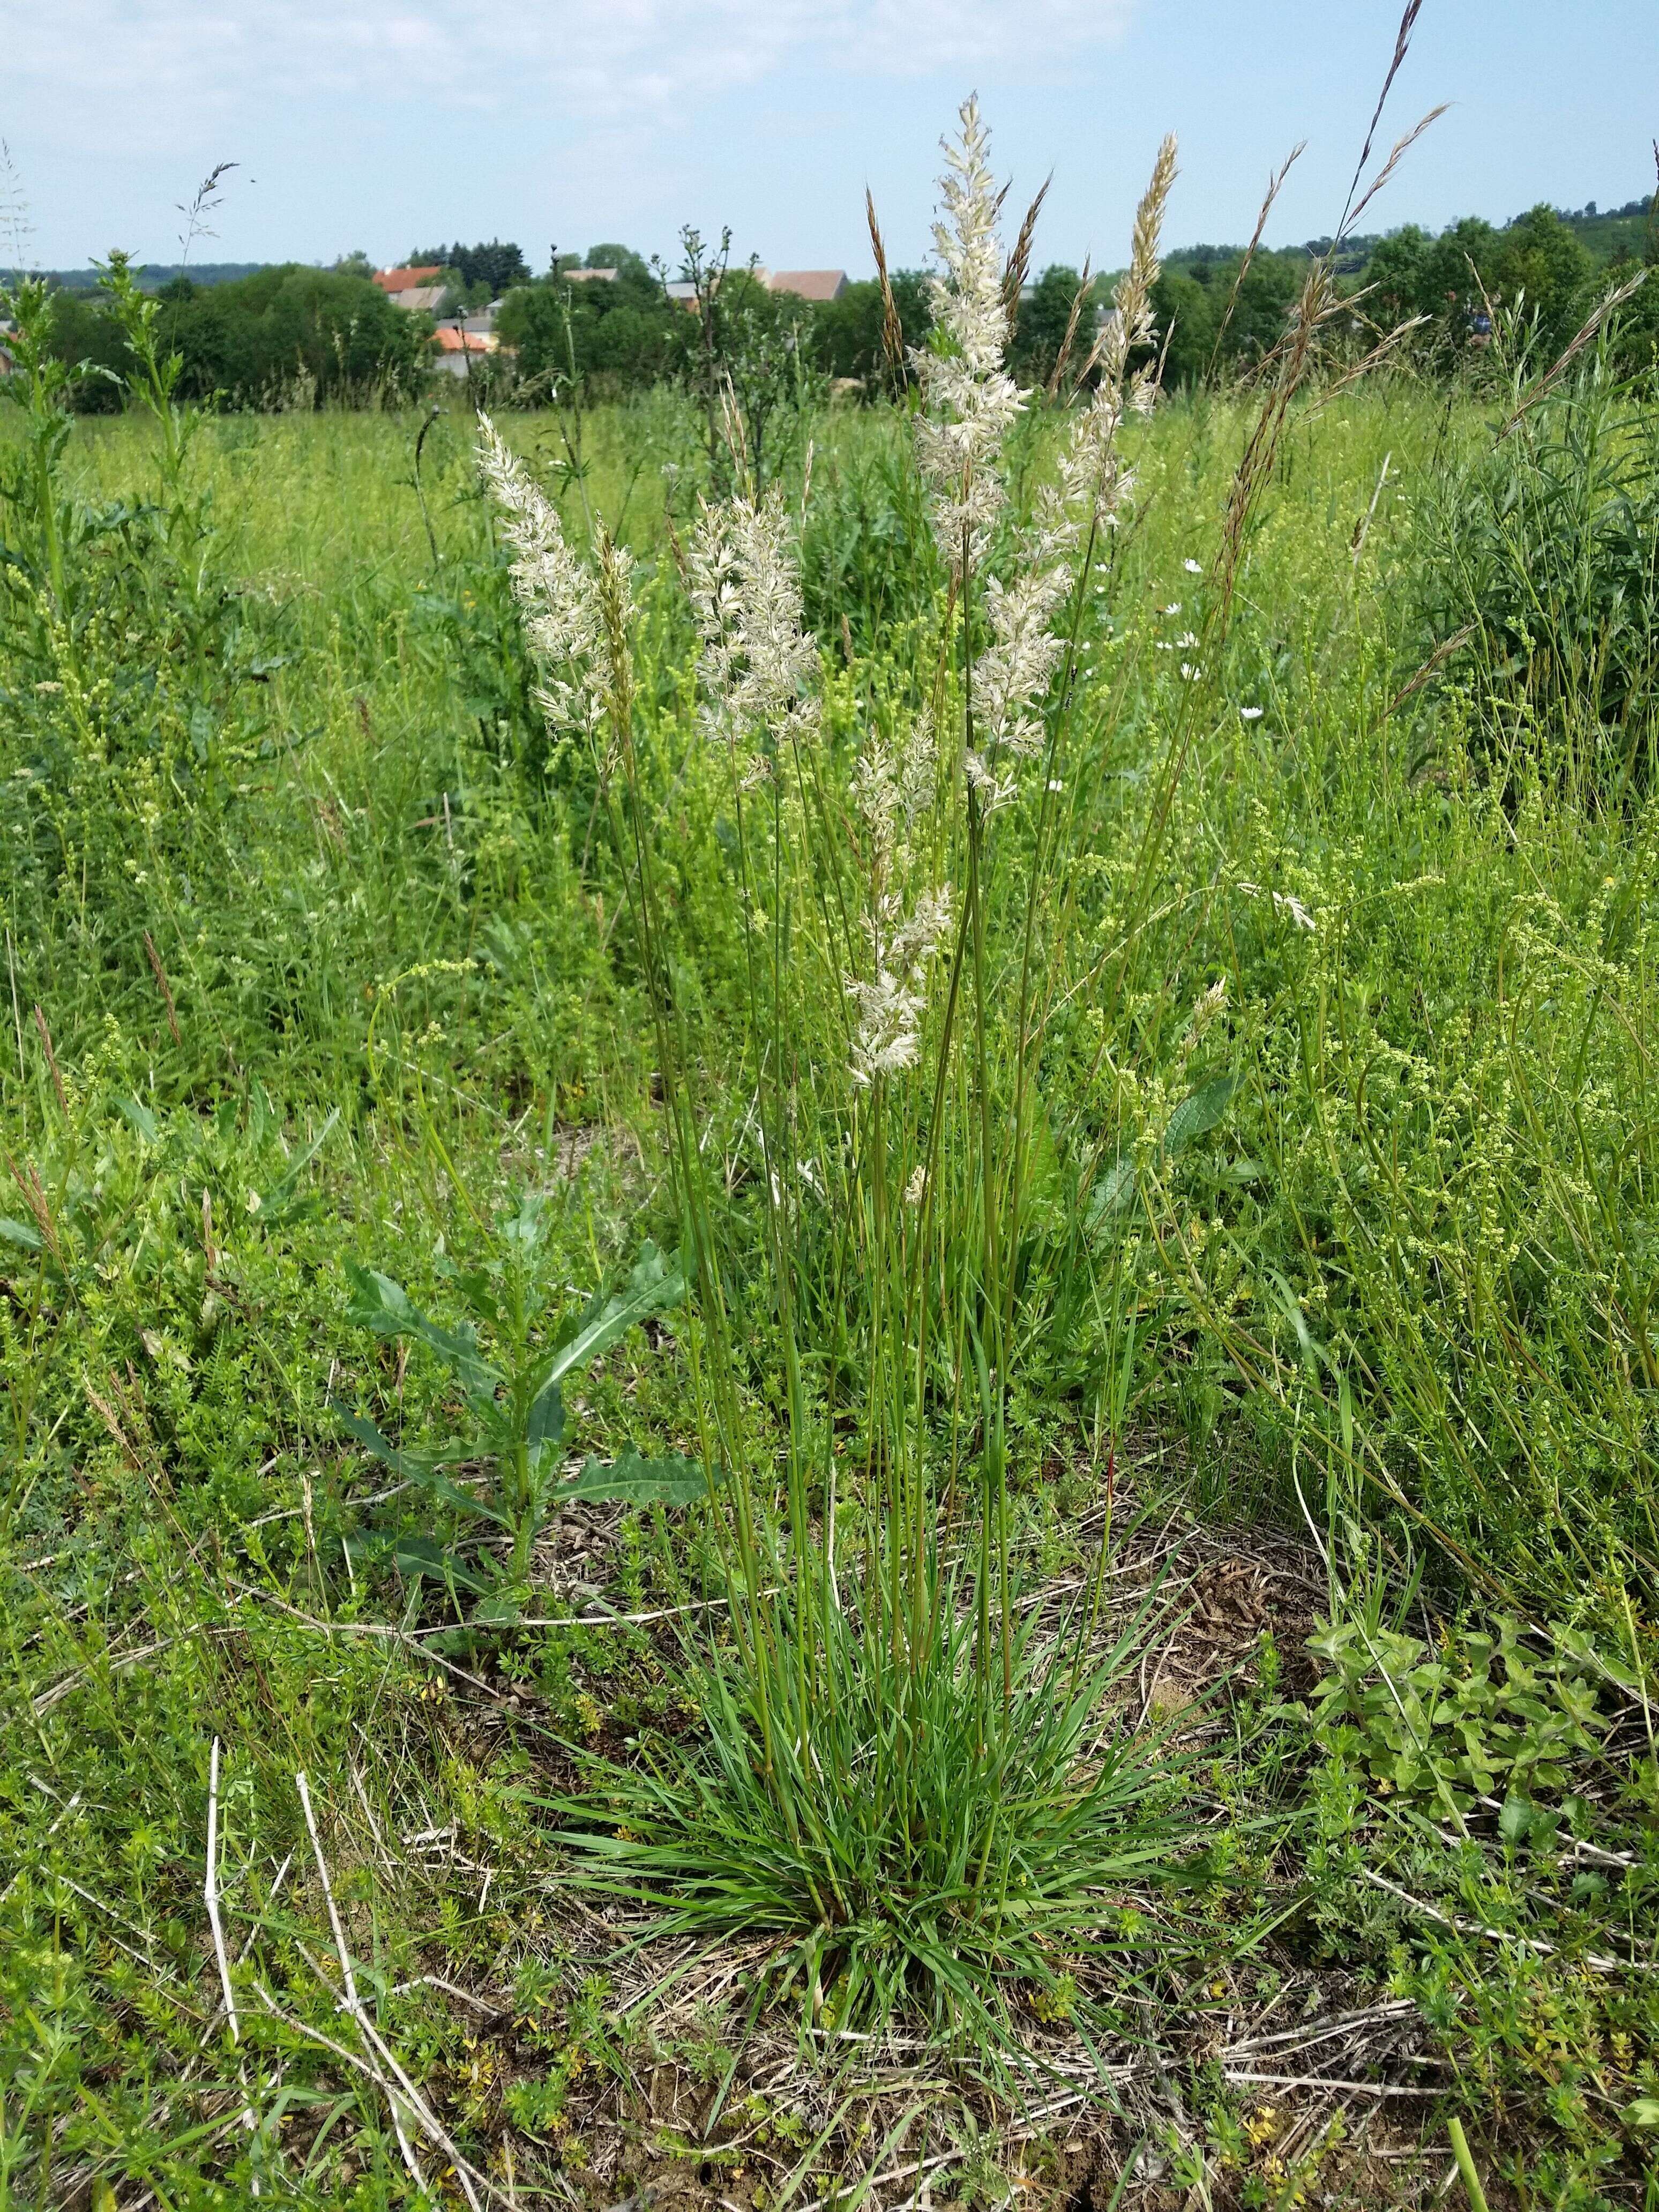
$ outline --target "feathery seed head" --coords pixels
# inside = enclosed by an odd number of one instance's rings
[[[940,215],[933,234],[944,273],[929,279],[937,343],[911,354],[926,404],[916,422],[916,457],[932,490],[934,533],[954,574],[981,556],[1006,498],[995,465],[1008,429],[1024,405],[1024,396],[1003,368],[1010,321],[997,228],[1000,198],[988,163],[988,137],[972,96],[962,106],[960,137],[944,145],[947,167],[940,183]]]
[[[501,439],[487,415],[481,415],[478,458],[511,552],[511,580],[533,647],[547,672],[547,680],[535,695],[552,731],[596,733],[604,718],[607,694],[604,674],[605,624],[594,577],[576,557],[563,534],[557,512]],[[625,567],[622,577],[623,622],[627,615]],[[625,563],[626,556],[612,548],[612,560]]]
[[[811,735],[818,725],[818,703],[807,690],[818,668],[816,641],[804,630],[799,572],[788,540],[789,524],[781,489],[775,486],[759,500],[742,496],[723,506],[703,504],[688,560],[693,610],[700,636],[699,671],[705,697],[703,721],[710,733],[729,743],[760,745],[750,771],[763,775],[778,745]]]
[[[915,1064],[920,1054],[921,1024],[926,1010],[926,972],[950,932],[954,908],[948,884],[937,892],[922,894],[905,914],[895,896],[881,901],[869,928],[875,963],[873,980],[852,979],[846,988],[858,1011],[859,1023],[850,1072],[861,1085]]]

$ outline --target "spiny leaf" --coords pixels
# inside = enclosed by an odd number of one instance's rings
[[[459,1465],[477,1454],[462,1447],[439,1455],[395,1447],[368,1417],[358,1413],[335,1400],[331,1408],[344,1428],[393,1472],[459,1510],[494,1521],[501,1527],[511,1527],[510,1518],[480,1497],[453,1482],[441,1470],[445,1465]]]
[[[590,1455],[574,1481],[562,1486],[554,1495],[557,1503],[574,1499],[597,1503],[690,1504],[708,1497],[709,1483],[701,1462],[677,1453],[647,1460],[631,1444],[608,1467]]]
[[[399,1572],[409,1577],[422,1576],[441,1583],[453,1583],[457,1587],[477,1595],[485,1592],[488,1586],[452,1552],[444,1550],[430,1540],[414,1536],[397,1539],[392,1553]]]

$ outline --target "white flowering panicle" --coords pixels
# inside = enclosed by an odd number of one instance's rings
[[[789,526],[781,491],[775,486],[758,500],[741,496],[723,506],[703,505],[688,558],[691,601],[700,638],[699,673],[704,696],[702,720],[710,735],[752,752],[744,771],[750,781],[764,776],[778,748],[812,735],[818,726],[819,703],[809,689],[819,669],[816,642],[805,629],[798,568],[789,544]]]
[[[1077,414],[1058,460],[1055,482],[1044,489],[1018,573],[1006,583],[989,578],[984,603],[993,641],[975,667],[973,707],[976,743],[965,760],[965,773],[988,812],[1012,796],[1013,782],[1000,774],[1000,763],[1040,753],[1044,738],[1038,710],[1065,650],[1052,625],[1073,587],[1072,564],[1085,532],[1114,527],[1134,484],[1117,448],[1118,434],[1127,414],[1149,411],[1156,392],[1156,371],[1146,365],[1129,374],[1130,357],[1153,336],[1151,295],[1158,273],[1158,247],[1164,205],[1176,173],[1176,142],[1166,137],[1136,216],[1130,267],[1116,289],[1114,310],[1094,353],[1100,377],[1089,404]]]
[[[896,896],[880,901],[870,927],[874,960],[873,979],[850,981],[846,988],[859,1012],[852,1070],[855,1080],[866,1085],[878,1076],[895,1073],[915,1064],[919,1055],[921,1026],[926,1006],[926,971],[950,933],[953,902],[949,885],[918,897],[907,915],[901,913]]]
[[[854,979],[846,987],[860,1013],[851,1072],[860,1084],[914,1064],[919,1052],[928,967],[950,930],[953,902],[949,884],[934,892],[915,888],[926,862],[912,844],[912,829],[932,806],[937,788],[938,742],[932,719],[924,713],[896,744],[871,734],[854,772],[851,797],[863,830],[862,850],[870,886],[870,908],[866,924],[874,980]]]
[[[605,626],[595,579],[568,546],[556,509],[501,440],[489,416],[481,414],[478,454],[512,556],[510,575],[532,646],[544,666],[546,679],[535,696],[552,731],[595,736],[604,719],[606,702]],[[625,564],[626,556],[612,549],[611,565]]]
[[[866,849],[872,881],[879,886],[900,872],[913,824],[934,800],[937,778],[938,738],[930,714],[924,712],[909,727],[902,741],[895,745],[872,732],[854,769],[851,797],[865,830]]]
[[[954,574],[981,558],[1006,496],[996,464],[1009,428],[1024,406],[1024,396],[1003,368],[1010,322],[997,225],[999,196],[988,162],[988,136],[972,97],[961,108],[961,137],[943,146],[948,168],[940,180],[941,215],[933,228],[934,244],[945,271],[928,284],[935,329],[944,346],[912,349],[911,357],[926,405],[916,423],[917,462],[931,489],[934,534]]]

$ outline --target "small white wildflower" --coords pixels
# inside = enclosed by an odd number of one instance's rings
[[[1188,557],[1183,560],[1183,568],[1188,574],[1202,574],[1202,564],[1195,559]]]
[[[1170,642],[1167,641],[1155,641],[1155,649],[1166,652],[1171,652],[1174,648]]]
[[[1261,706],[1241,706],[1239,712],[1241,719],[1249,721],[1261,719],[1264,711]]]
[[[1189,630],[1178,635],[1174,642],[1176,647],[1182,648],[1189,648],[1196,645],[1198,641],[1196,635]]]
[[[1173,617],[1182,612],[1182,603],[1175,600],[1158,611],[1165,617]]]
[[[1048,790],[1051,793],[1059,793],[1063,791],[1065,787],[1063,780],[1052,778],[1048,781]]]
[[[1184,661],[1180,665],[1180,674],[1182,679],[1190,681],[1198,678],[1202,673],[1201,667]]]

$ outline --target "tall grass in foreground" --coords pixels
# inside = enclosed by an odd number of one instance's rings
[[[910,665],[851,668],[839,713],[855,734],[838,745],[802,613],[793,524],[780,489],[753,486],[735,414],[730,422],[738,495],[701,509],[686,558],[706,738],[726,764],[744,967],[744,1035],[732,1042],[762,1158],[765,1292],[781,1347],[781,1479],[744,1401],[750,1378],[704,1140],[706,1103],[665,933],[660,813],[636,748],[629,561],[602,532],[589,570],[568,547],[553,509],[486,423],[483,460],[503,514],[551,722],[597,746],[617,844],[630,859],[686,1254],[699,1297],[692,1342],[697,1415],[732,1594],[732,1651],[698,1668],[714,1753],[695,1774],[610,1775],[586,1810],[619,1836],[576,1822],[570,1837],[602,1879],[673,1902],[683,1924],[787,1927],[799,1940],[786,1965],[816,2018],[832,1981],[835,2018],[885,2017],[908,1995],[945,2032],[988,2027],[1008,1978],[1054,1985],[1053,1947],[1099,1918],[1085,1893],[1158,1860],[1152,1766],[1100,1708],[1133,1642],[1095,1656],[1098,1577],[1056,1638],[1021,1620],[1011,1553],[1006,1419],[1045,1031],[1062,981],[1079,969],[1066,797],[1077,646],[1091,568],[1132,494],[1119,433],[1154,401],[1149,299],[1175,148],[1166,141],[1137,216],[1131,262],[1095,356],[1098,383],[1073,410],[1053,476],[1023,516],[1012,514],[1001,455],[1027,401],[1003,368],[1019,255],[1005,266],[986,132],[970,100],[943,180],[933,343],[912,356],[921,391],[913,452],[948,586]]]

